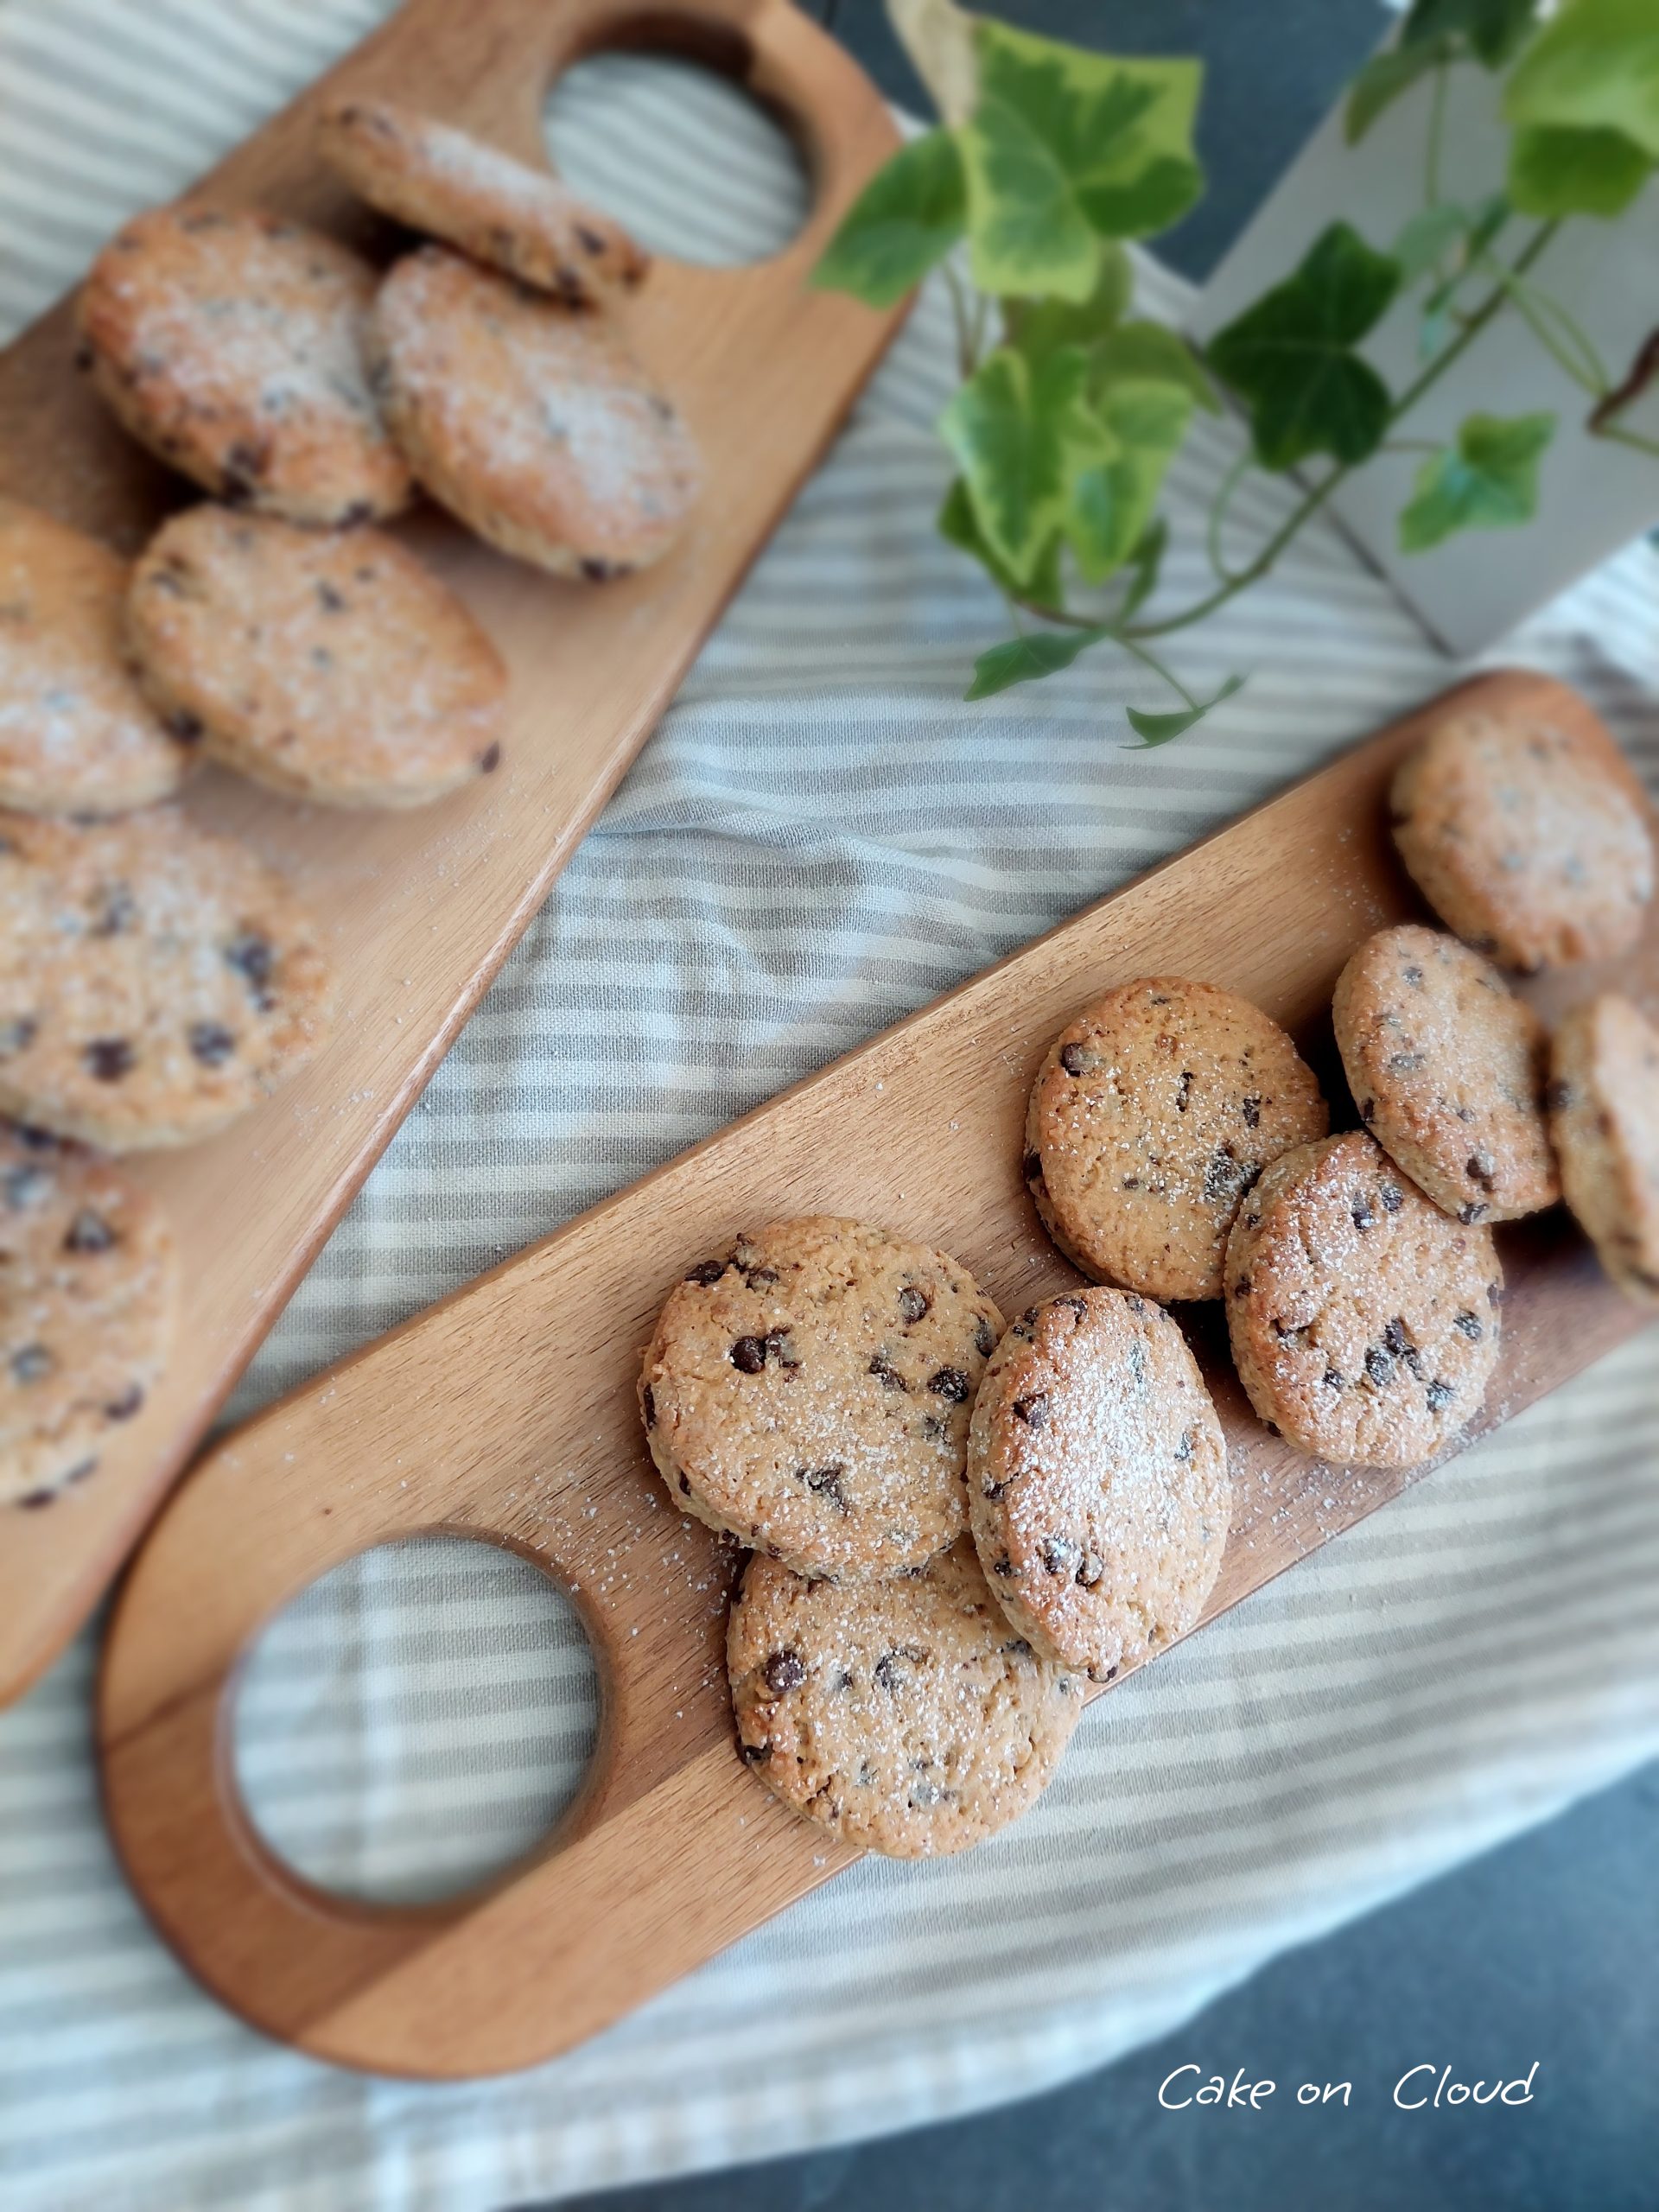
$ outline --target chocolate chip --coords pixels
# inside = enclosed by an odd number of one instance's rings
[[[1191,1089],[1194,1079],[1191,1071],[1183,1071],[1179,1082],[1174,1103],[1178,1113],[1184,1115],[1189,1110]]]
[[[743,1276],[747,1286],[751,1289],[773,1285],[779,1280],[778,1271],[769,1267],[743,1259],[740,1257],[735,1262]]]
[[[1243,1100],[1241,1109],[1242,1115],[1246,1126],[1252,1129],[1256,1128],[1260,1124],[1262,1100],[1258,1096],[1249,1096]]]
[[[130,889],[124,883],[99,887],[89,934],[98,938],[107,938],[125,933],[137,918],[137,906]]]
[[[1407,983],[1414,988],[1420,988],[1423,981],[1424,972],[1421,966],[1413,963],[1405,965],[1402,970],[1403,978]]]
[[[316,595],[322,610],[335,613],[346,612],[347,603],[345,598],[331,582],[322,579],[316,586]]]
[[[259,931],[250,929],[241,931],[223,947],[223,955],[226,963],[243,976],[257,1007],[264,1011],[274,1003],[269,988],[274,970],[274,949],[270,940]]]
[[[645,1427],[648,1430],[656,1425],[656,1409],[653,1389],[647,1383],[643,1389],[641,1395],[642,1412]]]
[[[948,1435],[948,1427],[944,1421],[934,1415],[927,1414],[923,1417],[919,1425],[921,1435],[928,1440],[937,1442],[944,1440]]]
[[[1428,1410],[1434,1413],[1441,1410],[1451,1402],[1455,1395],[1452,1386],[1441,1379],[1437,1378],[1428,1384],[1425,1395]]]
[[[1233,1288],[1233,1294],[1237,1297],[1244,1297],[1249,1295],[1252,1286],[1250,1275],[1246,1274],[1239,1277]]]
[[[1236,1155],[1230,1145],[1224,1143],[1213,1154],[1206,1168],[1204,1184],[1204,1197],[1207,1202],[1214,1204],[1236,1194],[1243,1179]]]
[[[783,1695],[800,1688],[807,1681],[807,1669],[798,1653],[791,1648],[772,1652],[765,1663],[764,1675],[767,1688],[775,1695]]]
[[[835,1679],[831,1687],[835,1692],[843,1694],[855,1686],[855,1676],[851,1670],[843,1667],[837,1669]]]
[[[45,1344],[35,1343],[21,1348],[10,1355],[9,1364],[14,1379],[20,1383],[29,1384],[41,1380],[52,1372],[56,1363],[54,1357]]]
[[[851,1509],[842,1488],[842,1479],[846,1471],[843,1464],[837,1463],[829,1466],[811,1471],[801,1471],[800,1478],[813,1494],[828,1497],[843,1514]]]
[[[626,566],[592,556],[583,558],[580,563],[581,575],[587,580],[596,582],[610,581],[627,573]]]
[[[999,1555],[993,1565],[993,1573],[1002,1578],[1009,1578],[1014,1575],[1015,1570],[1008,1555],[1005,1553]]]
[[[1556,1112],[1563,1111],[1571,1105],[1573,1098],[1571,1084],[1562,1080],[1552,1080],[1544,1090],[1544,1103],[1549,1110]]]
[[[1495,1185],[1495,1166],[1489,1155],[1478,1152],[1471,1156],[1465,1164],[1465,1176],[1479,1187],[1491,1192]]]
[[[763,1338],[753,1335],[740,1338],[732,1344],[728,1356],[731,1363],[742,1373],[752,1375],[760,1373],[766,1365],[766,1348]]]
[[[1059,1065],[1067,1074],[1075,1077],[1085,1072],[1090,1064],[1090,1056],[1085,1047],[1079,1043],[1072,1042],[1064,1046],[1059,1054]]]
[[[928,1388],[951,1403],[964,1403],[971,1395],[971,1386],[967,1376],[959,1369],[948,1365],[941,1367],[930,1379]]]
[[[606,242],[604,238],[583,225],[579,224],[575,226],[575,234],[579,244],[589,256],[596,257],[601,256],[606,251]]]
[[[689,1282],[709,1287],[720,1280],[727,1271],[728,1262],[722,1260],[710,1259],[700,1262],[690,1269],[685,1279]]]
[[[1363,1232],[1367,1231],[1376,1225],[1376,1216],[1371,1208],[1369,1199],[1362,1196],[1353,1202],[1351,1209],[1351,1216],[1357,1229]]]
[[[1080,1321],[1087,1313],[1087,1300],[1077,1294],[1069,1294],[1055,1299],[1052,1304],[1056,1312],[1067,1311],[1072,1313],[1076,1320]]]
[[[995,1333],[988,1321],[982,1317],[976,1320],[974,1338],[976,1351],[982,1358],[988,1358],[995,1346]]]
[[[1380,1185],[1379,1195],[1384,1211],[1390,1214],[1398,1213],[1404,1205],[1404,1191],[1399,1185],[1386,1180]]]
[[[1387,1351],[1379,1346],[1373,1345],[1365,1352],[1364,1363],[1367,1376],[1379,1388],[1387,1386],[1392,1380],[1394,1363]]]
[[[1503,1287],[1500,1282],[1495,1281],[1489,1283],[1487,1287],[1487,1298],[1490,1307],[1497,1308],[1501,1305],[1503,1296]]]
[[[1376,1102],[1374,1098],[1367,1098],[1360,1103],[1358,1110],[1362,1122],[1368,1126],[1373,1122],[1376,1110]]]
[[[1421,1051],[1405,1051],[1390,1055],[1387,1064],[1389,1071],[1395,1072],[1412,1072],[1420,1070],[1425,1064],[1425,1056]]]
[[[180,709],[169,712],[165,717],[165,726],[170,734],[179,742],[193,745],[200,741],[205,732],[205,726],[200,717],[190,710]]]
[[[1484,1203],[1471,1201],[1459,1209],[1457,1218],[1463,1225],[1473,1225],[1484,1219],[1489,1209]]]
[[[1183,1432],[1174,1452],[1175,1461],[1179,1464],[1185,1464],[1192,1459],[1195,1448],[1196,1440],[1194,1432],[1189,1429]]]
[[[46,1489],[41,1489],[25,1494],[17,1502],[21,1508],[27,1510],[37,1510],[50,1505],[54,1502],[57,1492]]]
[[[982,1496],[987,1500],[993,1503],[1000,1502],[1011,1485],[1006,1482],[986,1481],[982,1485]]]
[[[1388,1323],[1383,1332],[1382,1341],[1387,1351],[1395,1357],[1403,1357],[1411,1346],[1411,1342],[1402,1317],[1396,1317]]]
[[[917,1664],[925,1659],[927,1654],[915,1646],[902,1646],[888,1650],[878,1660],[873,1671],[874,1682],[891,1693],[895,1693],[902,1687],[904,1679],[900,1662],[906,1660]]]
[[[211,1021],[200,1021],[192,1025],[188,1033],[189,1049],[197,1061],[206,1066],[213,1067],[222,1065],[235,1052],[236,1041],[233,1033],[221,1024]]]
[[[1014,1417],[1033,1430],[1040,1430],[1046,1422],[1049,1400],[1047,1393],[1039,1392],[1014,1402],[1012,1408]]]
[[[1077,1568],[1076,1580],[1078,1585],[1085,1588],[1093,1588],[1101,1580],[1104,1572],[1104,1561],[1090,1550],[1085,1549]]]
[[[926,1294],[916,1286],[906,1285],[899,1291],[897,1302],[899,1313],[906,1323],[912,1323],[923,1318],[929,1310],[930,1300]]]
[[[1339,1389],[1344,1387],[1344,1378],[1339,1370],[1333,1366],[1327,1366],[1322,1379],[1324,1387],[1333,1389]]]
[[[115,1230],[105,1218],[90,1207],[82,1207],[76,1214],[64,1238],[65,1249],[73,1253],[86,1255],[104,1253],[113,1248],[118,1240]]]
[[[746,1742],[741,1745],[741,1756],[747,1764],[755,1764],[768,1762],[772,1755],[772,1748],[769,1742],[753,1744]]]
[[[1471,1342],[1480,1342],[1484,1334],[1484,1325],[1473,1312],[1465,1311],[1459,1313],[1454,1319],[1453,1325]]]
[[[477,766],[480,772],[486,775],[493,772],[499,768],[502,757],[502,749],[499,741],[492,741],[478,757]]]
[[[802,1357],[787,1330],[774,1330],[767,1332],[764,1341],[766,1351],[776,1359],[779,1366],[787,1369],[795,1369],[802,1364]]]
[[[1041,1158],[1038,1152],[1033,1150],[1026,1152],[1022,1164],[1023,1179],[1028,1183],[1041,1181],[1043,1173]]]
[[[41,1202],[53,1188],[54,1179],[48,1171],[31,1163],[9,1168],[3,1178],[3,1188],[6,1203],[13,1210],[22,1211]]]
[[[904,1392],[908,1390],[909,1386],[904,1376],[882,1353],[878,1351],[870,1360],[868,1371],[880,1381],[885,1389],[893,1391]]]
[[[38,1022],[33,1016],[23,1016],[0,1025],[0,1058],[8,1058],[28,1048],[38,1033]]]
[[[1052,1576],[1069,1573],[1078,1548],[1069,1540],[1060,1537],[1052,1537],[1044,1540],[1039,1548],[1039,1555],[1046,1571]]]
[[[103,1409],[105,1418],[112,1421],[124,1421],[132,1418],[138,1413],[145,1401],[145,1394],[142,1386],[134,1382],[117,1399],[105,1404]]]
[[[83,1058],[92,1075],[100,1082],[115,1082],[125,1077],[136,1064],[133,1050],[128,1040],[120,1037],[93,1039],[84,1047]]]

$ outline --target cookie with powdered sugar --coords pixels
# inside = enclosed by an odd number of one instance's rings
[[[1611,1278],[1626,1296],[1641,1304],[1659,1306],[1659,1027],[1629,1000],[1617,994],[1605,994],[1567,1015],[1554,1040],[1550,1096],[1551,1120],[1567,1203],[1592,1242]]]

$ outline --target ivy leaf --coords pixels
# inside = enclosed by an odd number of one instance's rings
[[[1351,89],[1344,113],[1344,137],[1349,145],[1358,143],[1382,112],[1423,77],[1451,59],[1453,52],[1450,41],[1432,44],[1399,44],[1376,54],[1358,73]]]
[[[1033,367],[1064,346],[1096,346],[1112,329],[1128,304],[1133,290],[1133,270],[1123,247],[1107,240],[1100,245],[1096,283],[1086,301],[1010,299],[1003,302],[1003,321],[1007,337]]]
[[[1063,541],[1056,528],[1039,549],[1030,575],[1021,581],[1001,561],[981,532],[966,480],[957,476],[950,486],[937,518],[937,529],[944,539],[976,560],[1008,598],[1025,598],[1042,607],[1057,607],[1065,603],[1060,562]]]
[[[1659,162],[1659,16],[1650,0],[1569,0],[1542,29],[1516,67],[1504,89],[1504,115],[1513,124],[1618,134],[1646,154],[1649,162]]]
[[[810,279],[815,288],[849,293],[877,309],[891,308],[916,286],[963,236],[966,223],[966,195],[960,155],[952,134],[937,128],[906,146],[879,170],[848,213]]]
[[[1078,472],[1070,488],[1065,528],[1085,582],[1101,583],[1131,556],[1147,528],[1168,465],[1185,435],[1192,410],[1192,395],[1183,385],[1146,379],[1126,380],[1109,385],[1096,402],[1099,418],[1111,436],[1113,449]]]
[[[1390,250],[1400,268],[1402,289],[1439,265],[1452,247],[1462,241],[1471,230],[1470,212],[1459,202],[1440,201],[1418,211],[1403,225]]]
[[[1113,442],[1087,405],[1088,355],[1080,346],[1062,347],[1033,367],[1014,347],[998,347],[955,395],[940,420],[940,434],[963,469],[977,526],[986,543],[1026,594],[1047,543],[1065,519],[1072,484],[1082,471],[1113,454]]]
[[[1461,423],[1454,443],[1427,459],[1416,474],[1414,496],[1400,516],[1400,543],[1403,552],[1424,551],[1463,529],[1506,527],[1529,520],[1537,508],[1539,461],[1554,431],[1556,416],[1548,411],[1505,419],[1478,412]]]
[[[1581,214],[1610,219],[1623,213],[1645,187],[1653,166],[1642,149],[1616,130],[1536,126],[1518,128],[1512,136],[1508,183],[1508,196],[1519,212],[1544,218]]]
[[[1400,285],[1400,266],[1389,257],[1373,251],[1346,223],[1337,223],[1318,238],[1296,271],[1212,338],[1207,353],[1211,367],[1248,402],[1256,456],[1268,469],[1285,469],[1317,451],[1350,465],[1368,458],[1382,439],[1391,398],[1381,377],[1352,350],[1384,315]]]
[[[1119,323],[1093,349],[1094,381],[1097,390],[1126,380],[1149,379],[1182,386],[1198,405],[1212,414],[1221,414],[1221,404],[1205,367],[1192,346],[1176,332],[1164,325],[1142,319]]]
[[[1026,682],[1038,680],[1068,667],[1082,652],[1109,634],[1103,628],[1039,632],[1011,639],[981,654],[976,661],[973,680],[963,697],[974,702]]]
[[[1246,680],[1243,675],[1230,675],[1211,699],[1177,711],[1151,712],[1130,707],[1126,709],[1128,721],[1143,741],[1141,750],[1158,747],[1184,734],[1215,707],[1235,694]]]
[[[1409,48],[1456,40],[1489,68],[1499,68],[1512,58],[1529,30],[1536,13],[1538,0],[1414,0],[1401,34],[1402,47]]]
[[[982,290],[1001,296],[1050,295],[1078,303],[1089,298],[1097,281],[1099,239],[1148,235],[1175,219],[1199,194],[1203,179],[1192,153],[1191,133],[1201,72],[1198,63],[1177,60],[1128,60],[1088,53],[980,19],[974,33],[980,99],[963,136],[975,282]]]
[[[973,109],[977,95],[977,72],[973,47],[975,16],[951,0],[888,0],[887,13],[889,22],[947,125],[964,124]]]

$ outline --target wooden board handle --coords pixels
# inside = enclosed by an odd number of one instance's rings
[[[1146,971],[1195,975],[1243,991],[1292,1028],[1332,1077],[1327,1007],[1334,976],[1363,936],[1418,911],[1388,844],[1384,798],[1392,770],[1427,720],[1427,709],[699,1147],[305,1388],[216,1447],[187,1483],[138,1557],[112,1620],[99,1701],[106,1802],[116,1842],[141,1897],[187,1963],[234,2010],[318,2056],[381,2071],[448,2077],[518,2068],[569,2048],[846,1865],[854,1854],[782,1808],[736,1757],[722,1662],[723,1618],[735,1555],[677,1510],[645,1456],[633,1395],[640,1353],[668,1286],[747,1224],[808,1210],[863,1215],[959,1253],[1007,1313],[1077,1281],[1040,1231],[1017,1172],[1028,1082],[1056,1028],[1101,988]],[[574,1597],[597,1651],[603,1699],[598,1750],[583,1792],[543,1850],[479,1892],[418,1911],[348,1904],[303,1885],[259,1844],[237,1798],[226,1738],[239,1658],[271,1611],[314,1578],[371,1543],[428,1530],[488,1537],[555,1572]],[[1188,1316],[1228,1433],[1236,1507],[1211,1618],[1402,1491],[1411,1474],[1332,1469],[1300,1456],[1255,1423],[1228,1366],[1213,1308]],[[1615,1297],[1560,1211],[1501,1232],[1507,1279],[1503,1360],[1481,1421],[1492,1427],[1629,1335],[1645,1318]],[[1455,696],[1491,711],[1545,714],[1611,746],[1584,702],[1544,677],[1510,672],[1480,677]],[[1659,994],[1659,932],[1619,976],[1651,1004]],[[1602,979],[1579,974],[1552,988],[1580,995]]]

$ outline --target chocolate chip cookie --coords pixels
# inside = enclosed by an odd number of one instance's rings
[[[964,1471],[971,1401],[1002,1326],[997,1309],[961,1265],[948,1255],[855,1220],[816,1217],[773,1224],[696,1263],[668,1298],[645,1359],[639,1396],[651,1455],[681,1508],[806,1574],[854,1580],[916,1570],[957,1539],[968,1525]]]
[[[635,289],[649,269],[649,257],[612,218],[588,206],[549,171],[529,167],[467,133],[385,99],[353,95],[330,102],[321,118],[317,144],[323,157],[363,199],[409,227],[446,241],[474,258],[578,307],[613,298]]]
[[[1592,1242],[1611,1278],[1625,1295],[1639,1303],[1659,1306],[1659,1028],[1625,997],[1606,993],[1569,1014],[1554,1037],[1550,1096],[1551,1122],[1568,1205]]]
[[[92,1475],[111,1434],[138,1414],[161,1373],[173,1322],[175,1261],[171,1236],[155,1201],[117,1168],[77,1147],[65,1147],[43,1132],[0,1125],[0,1503],[43,1507],[67,1484]]]
[[[1342,1465],[1414,1466],[1443,1449],[1479,1410],[1497,1359],[1503,1275],[1490,1230],[1455,1222],[1422,1194],[1367,1134],[1354,1132],[1295,1148],[1268,1167],[1249,1196],[1228,1241],[1226,1313],[1236,1370],[1260,1418],[1304,1451]]]
[[[0,807],[35,812],[105,815],[124,812],[172,794],[191,766],[191,750],[164,729],[138,690],[127,659],[124,635],[128,567],[105,547],[31,507],[0,499]]]
[[[0,815],[0,1112],[116,1152],[187,1143],[221,1128],[255,1103],[312,1054],[326,1029],[332,983],[315,927],[283,880],[240,845],[193,828],[175,807],[158,807],[107,823],[81,826],[17,815]]]
[[[1224,1439],[1211,1399],[1179,1329],[1166,1312],[1137,1294],[1096,1288],[1031,1307],[1001,1340],[977,1392],[969,1440],[968,1477],[971,1530],[990,1585],[1007,1617],[1040,1655],[1103,1681],[1160,1649],[1195,1625],[1219,1570],[1231,1508]]]
[[[385,426],[370,391],[359,348],[376,280],[372,268],[334,239],[264,211],[216,208],[191,201],[145,213],[126,226],[97,257],[77,308],[85,358],[96,386],[128,430],[162,459],[220,499],[306,524],[335,524],[395,514],[411,497],[410,472]]]
[[[1338,980],[1333,1005],[1334,1032],[1362,1121],[1395,1160],[1436,1204],[1464,1223],[1516,1218],[1555,1203],[1560,1189],[1543,1112],[1548,1034],[1535,1013],[1515,996],[1491,961],[1444,932],[1408,924],[1378,932],[1357,948]]]
[[[1451,716],[1438,725],[1398,770],[1390,795],[1395,836],[1402,858],[1432,907],[1459,936],[1507,968],[1523,973],[1616,957],[1636,942],[1655,887],[1655,851],[1637,785],[1586,741],[1548,721],[1471,712]]]
[[[1118,986],[1083,1011],[1054,1040],[1034,1083],[1027,1123],[1025,1176],[1045,1224],[1060,1249],[1088,1276],[1165,1300],[1218,1297],[1225,1241],[1243,1194],[1264,1166],[1288,1147],[1325,1133],[1329,1116],[1317,1082],[1285,1032],[1247,1000],[1205,983],[1154,977]]]
[[[658,561],[680,535],[700,489],[700,466],[690,436],[675,410],[631,353],[609,315],[573,312],[442,247],[429,246],[397,264],[381,286],[371,337],[375,389],[400,444],[425,488],[489,544],[562,576],[603,582]]]
[[[1024,1813],[1049,1782],[1083,1708],[1082,1682],[1036,1655],[992,1598],[971,1544],[964,1538],[916,1577],[849,1586],[805,1580],[764,1556],[751,1559],[730,1611],[727,1657],[742,1758],[785,1802],[849,1843],[898,1858],[946,1854],[979,1842]]]
[[[284,792],[340,806],[410,806],[438,798],[498,765],[508,679],[499,653],[461,601],[393,538],[372,528],[321,532],[205,503],[173,518],[153,541],[134,573],[130,629],[146,690],[174,728],[188,733],[222,764]]]

